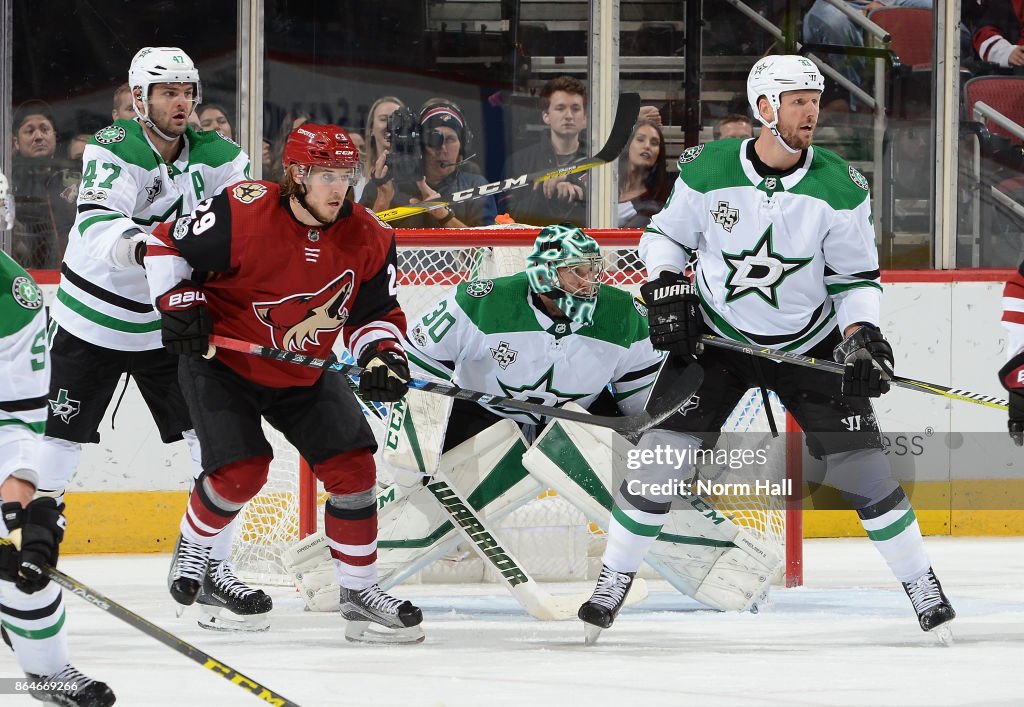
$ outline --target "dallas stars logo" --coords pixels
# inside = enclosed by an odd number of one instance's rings
[[[516,361],[518,355],[517,351],[511,349],[508,342],[500,341],[498,348],[490,348],[491,354],[494,359],[503,371],[510,365]]]
[[[64,423],[69,424],[71,419],[80,412],[80,401],[69,398],[67,389],[61,388],[58,392],[57,400],[48,400],[50,407],[54,417],[59,417]]]
[[[787,258],[775,252],[772,243],[772,226],[769,226],[752,249],[735,254],[723,253],[725,263],[729,270],[725,285],[727,292],[726,301],[730,302],[752,293],[756,294],[773,307],[778,308],[777,290],[788,277],[809,263],[813,258]]]
[[[536,382],[518,387],[507,385],[501,381],[497,381],[506,397],[513,397],[528,402],[548,405],[559,404],[579,399],[586,396],[585,392],[581,394],[563,393],[552,387],[552,381],[554,370],[553,364]],[[541,416],[514,410],[506,409],[508,413],[527,417],[533,424],[542,424]],[[527,392],[535,393],[533,395],[515,395]]]

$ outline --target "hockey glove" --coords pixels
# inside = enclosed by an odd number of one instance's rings
[[[157,307],[161,314],[161,329],[162,341],[167,350],[174,354],[195,357],[200,357],[207,353],[209,346],[209,335],[214,332],[212,322],[206,307],[206,296],[196,283],[186,278],[158,298]]]
[[[1011,438],[1017,446],[1024,446],[1024,352],[1021,352],[1008,361],[999,371],[1000,382],[1008,392],[1009,411],[1008,424],[1008,431]]]
[[[411,376],[406,356],[398,342],[392,339],[381,339],[371,343],[364,347],[358,358],[358,365],[367,371],[360,376],[359,385],[360,393],[365,400],[380,402],[396,402],[404,396],[408,388],[408,382]]]
[[[667,271],[661,273],[657,279],[646,283],[641,288],[641,296],[648,309],[650,338],[655,349],[666,351],[674,355],[694,357],[703,352],[703,345],[700,340],[704,327],[697,290],[684,275]]]
[[[864,324],[834,348],[833,354],[835,361],[845,365],[842,386],[842,394],[847,397],[879,397],[889,391],[894,368],[894,359],[892,349],[878,328],[872,325]]]
[[[63,516],[64,504],[58,505],[52,497],[35,498],[25,508],[16,502],[5,503],[2,507],[2,515],[11,540],[19,551],[17,574],[12,580],[21,591],[31,594],[44,588],[50,579],[45,573],[45,566],[55,567],[58,559],[59,545],[63,538],[67,520]]]

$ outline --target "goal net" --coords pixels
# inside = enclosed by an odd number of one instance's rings
[[[398,232],[398,298],[410,322],[460,282],[521,272],[538,230],[532,227]],[[292,581],[280,561],[281,549],[321,527],[325,495],[292,446],[276,431],[264,423],[264,428],[275,452],[266,487],[245,506],[232,553],[241,575],[253,583],[290,585]],[[543,491],[531,502],[494,523],[503,541],[538,581],[562,581],[594,579],[598,574],[605,541],[604,531],[553,491]],[[786,585],[800,584],[800,513],[778,495],[714,496],[715,507],[756,536],[771,543],[787,558]],[[791,478],[792,456],[779,445],[771,445],[767,420],[760,392],[751,389],[736,408],[725,427],[719,447],[726,449],[733,445],[754,448],[763,442],[774,450],[772,462]],[[601,245],[607,261],[604,282],[637,294],[645,277],[636,249],[639,234],[634,231],[588,231]],[[416,575],[423,582],[488,581],[491,570],[464,544]],[[721,484],[740,482],[728,465],[717,464],[698,468],[699,477]],[[776,396],[769,396],[780,429],[787,418]],[[389,479],[389,474],[378,457],[378,478]]]

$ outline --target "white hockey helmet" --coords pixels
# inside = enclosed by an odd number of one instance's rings
[[[162,83],[190,83],[194,85],[193,111],[201,102],[202,92],[198,69],[190,57],[178,47],[145,47],[136,54],[131,63],[129,71],[129,84],[132,89],[141,88],[141,98],[145,110],[141,113],[135,108],[140,118],[148,123],[148,102],[150,86]]]
[[[4,174],[0,171],[0,231],[12,229],[14,226],[15,213],[14,215],[14,200],[10,190],[9,182]]]
[[[762,58],[754,64],[747,78],[747,91],[748,101],[754,116],[769,128],[774,128],[778,119],[778,110],[781,104],[780,95],[786,91],[809,90],[824,91],[824,78],[812,60],[798,55],[773,55]],[[758,107],[758,99],[764,95],[773,109],[773,119],[770,124],[762,119]]]

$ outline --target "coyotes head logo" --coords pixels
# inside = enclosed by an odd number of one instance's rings
[[[344,325],[349,315],[346,304],[354,288],[354,274],[352,270],[348,270],[316,293],[292,295],[275,302],[259,302],[252,304],[256,316],[271,329],[274,347],[296,352],[304,351],[307,342],[319,346],[318,333],[325,331],[336,331]]]

